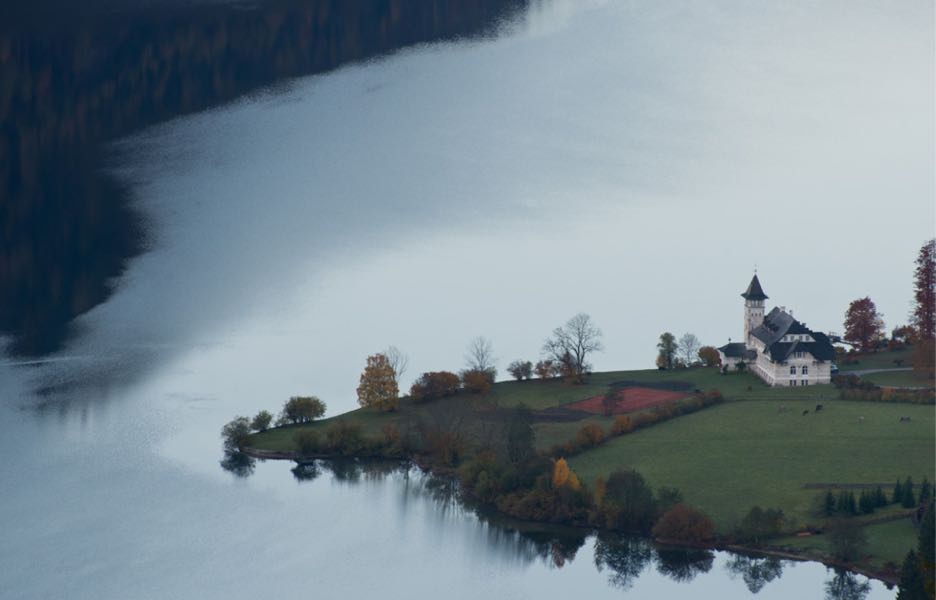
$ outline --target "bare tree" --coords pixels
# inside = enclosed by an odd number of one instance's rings
[[[391,367],[393,368],[397,384],[400,385],[403,376],[407,369],[409,360],[408,356],[395,346],[390,346],[383,354],[387,359]]]
[[[478,336],[469,343],[467,352],[465,358],[468,370],[480,371],[493,374],[491,375],[496,377],[495,358],[493,355],[493,349],[491,341],[482,336]]]
[[[699,360],[698,354],[701,344],[697,337],[691,333],[685,333],[679,340],[678,348],[680,355],[684,362],[686,367],[688,367]]]
[[[590,353],[603,351],[603,346],[600,340],[602,334],[599,328],[593,324],[589,315],[583,313],[579,313],[567,321],[565,325],[554,329],[551,338],[546,339],[542,351],[559,364],[568,366],[571,371],[568,375],[572,375],[576,380],[581,381],[583,377],[590,369],[587,359]]]

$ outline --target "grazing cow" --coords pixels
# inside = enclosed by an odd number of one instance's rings
[[[864,416],[859,416],[858,419],[859,423],[863,423],[864,421]]]
[[[802,412],[803,417],[804,416],[807,415],[810,411],[807,409]]]
[[[820,411],[823,409],[823,405],[821,404],[817,404],[815,408],[815,412],[819,412]]]
[[[909,416],[901,416],[899,420],[901,422],[909,422],[911,421],[911,417]]]

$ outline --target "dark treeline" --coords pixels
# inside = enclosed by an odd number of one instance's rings
[[[0,333],[13,336],[12,353],[34,355],[52,352],[62,345],[69,321],[108,298],[110,282],[144,246],[143,230],[137,216],[127,207],[126,193],[101,172],[101,144],[152,124],[227,102],[258,88],[287,78],[329,71],[347,63],[385,54],[410,45],[482,34],[526,5],[526,0],[275,0],[252,6],[151,4],[142,9],[118,11],[104,3],[80,10],[46,1],[3,9],[0,21]]]

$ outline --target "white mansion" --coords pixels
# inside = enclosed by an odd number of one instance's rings
[[[812,331],[798,321],[782,307],[775,307],[765,315],[764,302],[767,298],[755,273],[745,293],[740,294],[744,299],[744,343],[730,343],[717,349],[723,365],[734,369],[739,362],[745,362],[749,369],[771,386],[787,385],[791,386],[828,383],[831,379],[831,367],[836,353],[826,334]]]

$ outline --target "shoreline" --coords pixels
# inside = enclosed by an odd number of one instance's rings
[[[683,548],[705,549],[771,557],[800,562],[818,562],[827,567],[844,569],[881,582],[889,586],[896,585],[899,581],[899,573],[871,568],[838,560],[828,556],[815,556],[774,547],[756,547],[740,544],[719,542],[705,543],[694,543],[675,540],[648,537],[649,540],[659,545]],[[326,454],[301,455],[297,452],[275,451],[244,447],[240,451],[249,457],[262,460],[288,460],[302,465],[316,460],[395,460],[384,457],[341,456]],[[440,477],[453,477],[451,473],[439,472],[413,458],[409,457],[398,459],[402,462],[407,462],[417,467],[425,473]],[[495,514],[517,521],[552,526],[557,525],[546,521],[538,521],[518,518],[490,507]],[[561,526],[596,532],[621,533],[614,530],[565,524]]]

